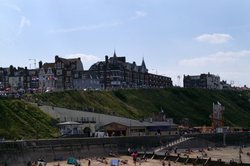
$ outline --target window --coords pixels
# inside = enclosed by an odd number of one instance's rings
[[[56,70],[56,75],[62,75],[62,70]]]

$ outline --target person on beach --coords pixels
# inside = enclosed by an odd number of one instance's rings
[[[131,149],[129,147],[128,149],[128,155],[132,154],[131,153]]]
[[[133,152],[131,156],[132,156],[133,160],[133,162],[136,166],[137,156],[137,152]]]
[[[241,148],[240,146],[239,153],[243,153],[242,148],[242,146]]]
[[[91,164],[91,160],[89,158],[88,160],[88,166],[92,165]]]
[[[30,160],[27,164],[27,166],[32,166],[32,162]]]
[[[177,151],[177,147],[175,147],[174,152],[176,155]]]
[[[171,162],[172,161],[168,160],[168,166],[171,166]]]

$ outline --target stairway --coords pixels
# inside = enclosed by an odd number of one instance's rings
[[[164,146],[161,146],[155,149],[154,152],[155,153],[159,152],[164,149],[172,147],[179,144],[188,140],[193,139],[193,137],[180,137],[180,138],[176,140],[171,142]]]

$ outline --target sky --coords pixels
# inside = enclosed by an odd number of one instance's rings
[[[184,75],[197,75],[210,72],[212,74],[219,75],[221,80],[225,80],[235,86],[242,86],[246,85],[250,87],[250,10],[250,0],[244,0],[132,0],[39,0],[0,0],[0,67],[18,66],[32,68],[38,67],[38,62],[54,62],[55,55],[66,58],[81,57],[83,65],[86,70],[95,62],[105,60],[105,55],[112,56],[115,49],[117,56],[126,56],[126,60],[131,63],[135,61],[137,65],[141,65],[143,57],[150,73],[158,74],[168,76],[172,78],[174,85],[182,85]]]

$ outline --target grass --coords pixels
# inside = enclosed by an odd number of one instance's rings
[[[159,113],[162,108],[168,118],[173,116],[175,123],[179,123],[184,119],[188,119],[191,125],[211,125],[211,121],[208,116],[212,113],[212,106],[213,102],[218,101],[222,103],[225,107],[225,125],[246,127],[250,127],[250,93],[247,91],[228,91],[217,90],[195,89],[173,88],[167,89],[139,89],[127,90],[105,91],[70,91],[50,93],[40,95],[39,93],[34,96],[40,101],[46,104],[62,107],[81,110],[88,109],[93,109],[98,112],[139,119],[146,118]]]
[[[0,97],[0,138],[11,139],[24,139],[39,138],[49,138],[54,137],[58,134],[58,130],[55,126],[56,122],[50,117],[38,109],[38,108],[31,105],[25,102],[19,100],[1,99]]]

